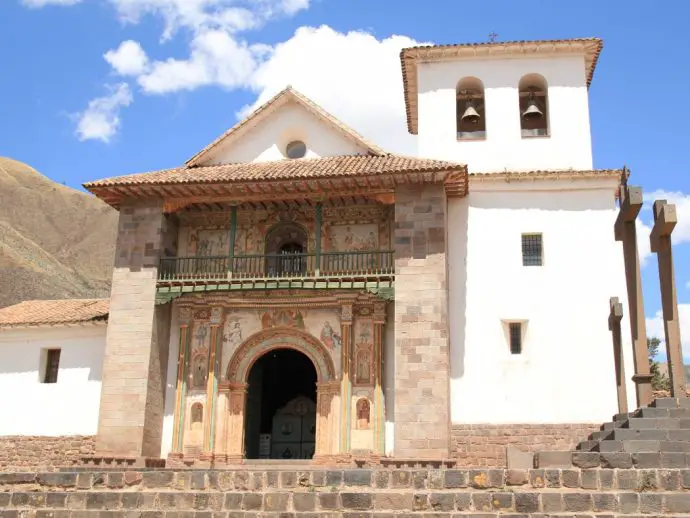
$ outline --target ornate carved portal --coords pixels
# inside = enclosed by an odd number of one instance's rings
[[[335,367],[328,351],[322,343],[307,333],[295,328],[278,327],[264,330],[247,339],[235,352],[228,366],[226,377],[227,382],[220,389],[229,402],[226,423],[218,428],[216,443],[226,447],[216,449],[216,455],[227,455],[228,461],[239,462],[244,458],[248,379],[251,368],[261,357],[272,351],[282,349],[290,349],[300,352],[310,359],[314,366],[317,378],[315,458],[332,455],[338,453],[339,407],[340,382],[336,377]]]

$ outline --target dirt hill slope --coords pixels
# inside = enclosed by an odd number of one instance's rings
[[[93,196],[53,182],[26,164],[7,158],[0,157],[0,308],[29,299],[47,299],[107,297],[111,278],[118,215],[115,211]]]

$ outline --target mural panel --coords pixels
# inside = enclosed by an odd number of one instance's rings
[[[355,322],[354,345],[355,345],[354,366],[354,384],[367,386],[372,385],[374,381],[373,370],[373,321],[369,318],[358,318]]]
[[[327,236],[328,250],[337,251],[364,251],[377,250],[379,241],[378,237],[379,229],[378,224],[365,224],[363,225],[334,225],[329,228],[329,232]]]
[[[227,229],[198,229],[189,233],[187,248],[187,254],[190,256],[202,256],[206,257],[213,256],[227,256],[229,252],[229,233]]]

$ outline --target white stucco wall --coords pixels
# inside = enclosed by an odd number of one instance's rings
[[[307,146],[306,158],[312,158],[342,155],[366,154],[366,150],[329,124],[317,117],[300,105],[292,103],[279,108],[255,127],[243,134],[239,138],[220,147],[209,160],[209,164],[248,162],[260,162],[285,159],[285,146],[293,140],[302,140]]]
[[[392,300],[387,306],[387,310],[386,323],[384,328],[383,373],[383,385],[385,412],[385,425],[384,436],[385,446],[384,450],[386,455],[392,455],[394,442],[394,404],[395,396],[394,392],[395,380],[395,304]]]
[[[471,184],[469,198],[449,200],[449,317],[451,348],[451,418],[454,423],[594,423],[608,421],[617,410],[612,340],[608,327],[609,297],[618,295],[627,311],[621,244],[614,241],[613,225],[616,215],[613,179],[596,182],[580,181],[571,184],[560,182]],[[544,262],[542,267],[522,266],[521,233],[543,233]],[[522,355],[511,355],[506,327],[501,321],[527,321]],[[628,318],[623,321],[627,378],[633,374]],[[634,408],[634,386],[628,381],[629,404]]]
[[[555,56],[540,58],[501,58],[425,63],[418,64],[418,136],[419,154],[423,157],[455,161],[468,164],[471,172],[490,172],[510,170],[592,169],[592,157],[588,99],[583,55]],[[469,76],[477,77],[484,83],[485,93],[487,139],[480,141],[458,141],[456,134],[456,86],[461,79]],[[519,80],[527,74],[541,74],[547,81],[550,137],[521,138],[518,87]]]
[[[173,306],[171,313],[171,325],[167,374],[163,423],[161,447],[161,458],[167,458],[168,454],[172,449],[174,426],[175,396],[177,384],[178,363],[180,331],[179,324],[179,312],[176,306]]]
[[[103,360],[106,331],[106,325],[89,325],[77,327],[48,327],[0,331],[0,431],[0,435],[26,435],[49,436],[72,435],[95,435],[97,431]],[[57,383],[51,384],[40,383],[41,349],[61,349]]]

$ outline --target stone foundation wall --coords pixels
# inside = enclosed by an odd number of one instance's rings
[[[458,465],[465,467],[506,467],[506,447],[511,446],[523,451],[532,452],[547,450],[572,450],[580,442],[587,439],[589,434],[599,429],[599,425],[589,424],[507,424],[503,425],[487,424],[471,424],[465,425],[453,424],[451,434],[452,457],[458,460]]]
[[[0,515],[10,517],[63,518],[113,518],[117,516],[132,516],[152,518],[208,517],[221,518],[292,518],[301,517],[390,518],[394,516],[425,516],[437,518],[564,517],[663,516],[689,516],[690,509],[690,470],[668,469],[638,470],[634,469],[466,470],[356,470],[270,471],[109,471],[46,473],[0,473]]]
[[[70,466],[79,461],[81,457],[94,454],[95,448],[95,436],[61,436],[57,437],[35,436],[6,436],[0,438],[0,471],[48,470],[60,466]]]

